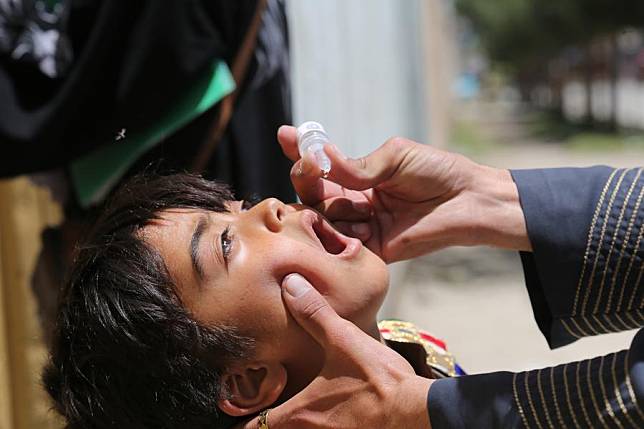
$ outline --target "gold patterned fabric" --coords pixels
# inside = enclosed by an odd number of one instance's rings
[[[644,326],[644,297],[641,290],[644,272],[644,209],[642,205],[644,197],[644,177],[642,168],[613,170],[600,194],[590,225],[582,264],[576,289],[570,317],[561,318],[561,323],[568,333],[576,338],[605,333],[638,328]]]
[[[595,427],[642,428],[644,424],[644,414],[637,400],[629,372],[629,350],[592,359],[513,375],[513,394],[523,425],[527,428],[591,428]]]
[[[524,267],[536,319],[551,345],[557,346],[588,336],[644,327],[644,168],[614,169],[597,167],[592,169],[565,169],[541,173],[543,182],[539,203],[544,209],[534,211],[526,194],[537,189],[524,178],[518,181],[531,239],[534,243],[534,273],[523,254]],[[642,410],[643,372],[637,369],[644,360],[644,331],[640,330],[630,349],[604,356],[554,367],[512,374],[512,397],[524,428],[644,428],[644,414]]]
[[[432,378],[452,377],[460,375],[453,355],[447,351],[442,341],[421,330],[415,325],[409,322],[398,320],[382,320],[378,325],[382,337],[388,346],[396,350],[412,364],[419,375],[424,375],[421,367],[420,369],[420,360],[431,369],[431,374]]]

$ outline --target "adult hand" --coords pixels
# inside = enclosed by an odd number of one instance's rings
[[[490,245],[519,250],[531,250],[516,186],[508,171],[479,165],[460,155],[444,151],[402,138],[392,138],[365,158],[346,159],[335,146],[325,145],[325,151],[333,164],[328,179],[324,179],[313,157],[309,155],[300,160],[295,127],[283,126],[278,130],[278,139],[284,152],[294,163],[291,173],[292,182],[302,201],[324,213],[343,233],[359,238],[386,262],[403,260],[453,245]]]
[[[301,275],[291,274],[283,282],[282,296],[293,317],[322,347],[325,353],[325,362],[320,373],[306,388],[283,404],[271,410],[267,418],[270,429],[351,429],[384,427],[394,429],[426,429],[431,428],[426,406],[427,394],[432,381],[415,375],[409,363],[398,354],[366,334],[350,322],[340,318],[323,297]],[[239,429],[257,429],[259,419],[255,418],[237,427]]]

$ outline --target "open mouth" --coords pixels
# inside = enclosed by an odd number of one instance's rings
[[[355,238],[349,237],[342,234],[333,227],[325,217],[312,210],[305,210],[302,214],[303,227],[314,242],[316,246],[330,254],[346,260],[351,260],[359,255],[363,246],[361,241]]]
[[[335,255],[341,254],[347,247],[347,241],[342,238],[346,238],[337,231],[327,222],[323,218],[319,217],[317,221],[312,224],[313,231],[324,249],[329,253]]]

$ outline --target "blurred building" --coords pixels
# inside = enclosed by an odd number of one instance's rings
[[[644,130],[644,44],[644,31],[633,28],[625,28],[616,34],[610,34],[595,37],[584,46],[571,45],[563,47],[560,54],[548,60],[542,70],[529,78],[537,82],[529,85],[531,89],[526,100],[538,107],[558,111],[564,119],[572,123],[585,123],[611,127],[613,131],[620,129],[639,131]]]

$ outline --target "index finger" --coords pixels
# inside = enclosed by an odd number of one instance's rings
[[[293,186],[297,194],[303,203],[310,206],[316,206],[321,202],[329,198],[341,196],[344,194],[343,188],[338,184],[322,179],[322,173],[312,154],[306,153],[304,157],[295,162],[292,167],[290,175]]]

